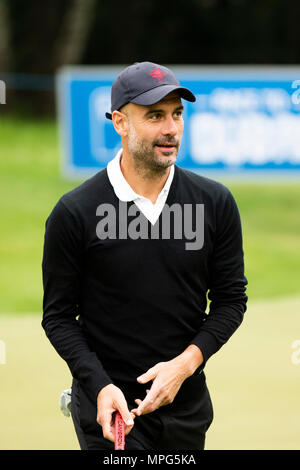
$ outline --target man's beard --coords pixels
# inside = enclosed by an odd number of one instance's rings
[[[130,122],[130,128],[128,142],[128,149],[134,160],[136,170],[147,178],[156,177],[165,173],[167,168],[171,166],[174,162],[174,158],[168,158],[168,154],[166,151],[164,157],[158,158],[155,151],[155,146],[159,145],[163,145],[166,143],[173,144],[176,148],[176,153],[170,151],[169,154],[176,157],[178,152],[179,144],[178,140],[171,136],[167,136],[158,140],[152,142],[152,143],[143,141],[138,137],[132,124]]]

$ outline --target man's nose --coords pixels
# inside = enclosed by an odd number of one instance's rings
[[[177,134],[178,130],[175,120],[174,121],[173,116],[168,116],[164,121],[164,123],[162,131],[163,134],[166,135],[168,134],[174,136]]]

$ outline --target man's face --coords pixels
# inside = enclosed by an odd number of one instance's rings
[[[126,112],[129,122],[129,130],[127,138],[127,142],[128,150],[138,165],[153,171],[162,170],[170,166],[175,163],[181,140],[184,124],[182,113],[183,113],[183,108],[180,97],[177,92],[172,92],[159,102],[150,106],[142,106],[129,103],[126,107]]]

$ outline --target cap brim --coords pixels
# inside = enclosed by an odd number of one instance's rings
[[[132,103],[140,105],[151,105],[157,103],[170,93],[174,91],[178,91],[180,96],[184,99],[191,102],[195,102],[196,98],[192,92],[188,89],[180,86],[174,85],[162,85],[157,87],[147,91],[147,92],[143,93],[132,100],[131,101]]]
[[[194,94],[188,89],[180,86],[174,85],[161,85],[137,96],[137,97],[129,101],[135,104],[147,106],[157,103],[170,93],[174,91],[178,91],[180,96],[184,99],[191,102],[195,102],[196,98]],[[112,119],[112,114],[107,112],[105,115],[107,119]]]

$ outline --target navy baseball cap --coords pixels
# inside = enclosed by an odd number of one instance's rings
[[[194,95],[189,89],[182,87],[173,72],[166,67],[150,62],[137,62],[124,69],[116,78],[113,83],[111,90],[111,112],[105,114],[108,119],[112,119],[112,115],[113,111],[118,110],[123,106],[129,102],[140,105],[151,105],[158,102],[171,92],[177,90],[182,98],[191,102],[197,101]]]

